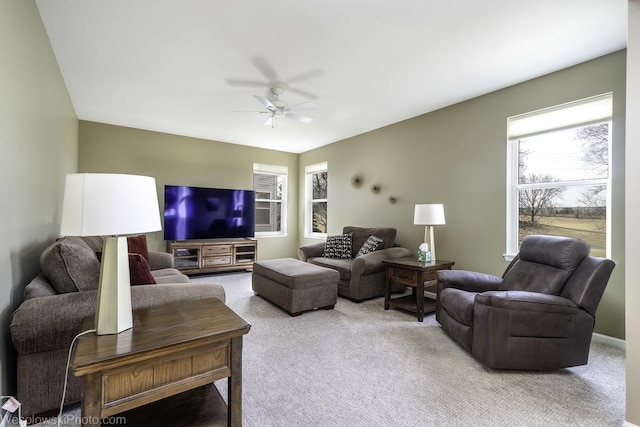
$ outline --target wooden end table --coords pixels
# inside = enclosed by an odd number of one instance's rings
[[[71,365],[72,372],[81,379],[83,393],[82,410],[83,425],[101,425],[101,419],[146,405],[156,401],[206,385],[214,387],[213,382],[228,377],[227,422],[229,426],[241,426],[242,390],[242,339],[252,326],[215,297],[200,300],[180,302],[133,311],[133,328],[119,334],[98,336],[93,333],[81,336],[74,350]],[[93,316],[83,320],[83,330],[93,329]]]
[[[391,307],[398,307],[416,313],[418,321],[423,322],[424,314],[435,311],[435,300],[424,296],[425,282],[431,282],[437,280],[437,270],[450,269],[456,263],[451,261],[437,260],[426,262],[420,262],[414,257],[405,257],[403,258],[391,259],[382,261],[386,267],[386,278],[384,308],[386,311]],[[391,299],[391,287],[392,283],[396,283],[407,286],[412,287],[412,295]],[[426,286],[436,284],[432,283]]]

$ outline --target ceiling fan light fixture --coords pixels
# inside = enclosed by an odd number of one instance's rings
[[[306,102],[289,106],[286,102],[279,99],[279,96],[285,91],[280,87],[274,87],[269,90],[275,98],[273,101],[261,95],[253,95],[268,111],[259,111],[259,113],[266,113],[270,115],[264,123],[264,125],[274,127],[275,118],[288,118],[303,123],[309,123],[313,122],[314,118],[298,113],[301,111],[306,111],[315,109],[315,105],[310,102]]]

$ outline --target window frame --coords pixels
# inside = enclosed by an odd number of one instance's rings
[[[593,185],[606,185],[606,255],[610,257],[611,243],[611,199],[612,159],[611,155],[613,119],[612,115],[613,97],[611,92],[603,94],[511,117],[507,118],[507,150],[506,197],[506,250],[502,257],[511,262],[519,250],[519,191],[527,189],[586,186]],[[567,180],[541,183],[519,183],[519,144],[520,140],[543,134],[593,125],[608,122],[608,173],[606,178],[596,179]],[[520,126],[519,132],[514,132],[512,126],[513,120],[539,119],[543,117],[551,117],[551,122],[556,124],[547,126],[534,125],[525,130]],[[562,112],[573,108],[577,110],[582,109],[584,113],[581,118],[553,120],[554,116],[562,116]],[[604,101],[609,103],[609,112],[599,111],[588,111],[588,105]]]
[[[285,237],[289,234],[287,233],[288,187],[288,167],[283,166],[253,163],[253,188],[255,192],[255,209],[256,227],[258,219],[257,209],[263,209],[258,207],[259,202],[280,203],[280,230],[272,231],[255,231],[255,237]],[[258,191],[255,187],[255,182],[256,174],[263,175],[282,176],[282,199],[268,199],[258,198]]]
[[[328,164],[326,161],[316,164],[305,166],[305,202],[304,225],[304,237],[318,239],[326,239],[327,233],[313,232],[313,218],[312,211],[313,203],[321,203],[323,202],[327,204],[327,224],[328,222],[328,186],[327,189],[327,199],[313,199],[313,175],[320,173],[327,172],[327,182],[328,180]]]

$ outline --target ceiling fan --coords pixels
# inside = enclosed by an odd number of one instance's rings
[[[255,95],[254,96],[268,111],[256,111],[262,114],[269,114],[269,116],[264,123],[264,125],[274,127],[275,119],[284,117],[304,123],[310,123],[314,120],[313,118],[299,113],[300,112],[307,111],[315,109],[315,105],[311,102],[307,102],[293,105],[289,105],[284,101],[280,99],[280,95],[285,91],[279,87],[274,87],[269,90],[273,96],[273,101],[263,96]]]

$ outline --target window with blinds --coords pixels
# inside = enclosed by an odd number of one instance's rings
[[[265,236],[272,235],[276,236],[286,235],[287,187],[287,181],[288,171],[287,167],[261,164],[254,163],[253,172],[253,188],[255,192],[255,230],[256,236]]]

